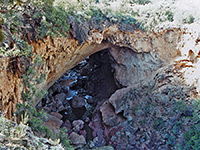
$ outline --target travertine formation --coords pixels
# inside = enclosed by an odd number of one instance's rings
[[[0,62],[1,66],[0,71],[0,90],[1,108],[2,112],[4,112],[5,116],[10,119],[13,115],[13,113],[16,109],[16,104],[22,102],[21,100],[22,84],[22,80],[18,75],[16,69],[17,71],[17,67],[15,66],[16,60],[17,59],[7,58],[0,58]]]
[[[122,31],[115,25],[105,28],[104,27],[103,31],[91,30],[86,41],[80,45],[76,39],[70,36],[66,38],[62,37],[52,38],[48,37],[42,40],[30,43],[33,47],[33,56],[29,60],[33,60],[35,56],[34,54],[41,56],[44,63],[36,70],[38,74],[42,73],[46,74],[46,79],[36,87],[38,91],[45,89],[47,90],[52,84],[68,70],[92,54],[107,48],[111,48],[110,52],[117,65],[122,65],[119,67],[114,65],[116,79],[123,86],[127,86],[131,84],[137,84],[141,82],[146,81],[154,75],[159,68],[168,64],[176,57],[180,54],[176,47],[182,33],[179,29],[172,29],[166,30],[156,33],[149,33],[139,30],[134,30],[131,32]],[[7,118],[11,119],[16,108],[16,104],[21,102],[21,94],[23,87],[22,80],[23,66],[24,60],[21,58],[4,58],[0,58],[1,69],[0,76],[0,95],[2,112],[6,115]],[[35,97],[35,104],[38,104],[39,99]],[[128,55],[124,55],[124,51],[128,51]]]

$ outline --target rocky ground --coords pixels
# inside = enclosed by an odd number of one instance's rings
[[[78,147],[81,147],[87,143],[86,150],[88,147],[92,148],[107,145],[103,135],[103,128],[100,113],[100,107],[116,90],[120,88],[120,86],[117,86],[114,80],[113,71],[111,66],[111,62],[108,50],[104,50],[91,56],[77,65],[76,67],[70,70],[63,75],[48,91],[49,94],[43,99],[37,107],[41,110],[41,108],[48,112],[49,119],[44,123],[48,126],[55,132],[61,127],[66,127],[70,136],[72,143]]]
[[[13,122],[5,118],[1,112],[0,113],[0,149],[3,150],[18,149],[22,150],[33,149],[37,149],[44,150],[49,149],[64,150],[63,146],[60,144],[60,140],[53,140],[45,138],[35,136],[33,132],[30,127],[27,126],[22,123],[18,124],[15,122]]]
[[[1,33],[5,34],[5,38],[1,46],[1,63],[1,81],[0,88],[1,110],[7,119],[14,119],[13,113],[16,109],[16,104],[21,102],[21,94],[24,89],[31,90],[30,100],[34,97],[37,92],[45,93],[45,89],[49,89],[47,95],[38,103],[41,98],[34,98],[38,110],[44,109],[48,115],[44,119],[44,125],[48,126],[56,134],[62,127],[67,128],[72,144],[78,149],[127,150],[169,150],[173,149],[184,150],[200,150],[200,141],[200,103],[198,96],[200,80],[198,71],[200,66],[199,36],[200,34],[198,8],[199,2],[180,0],[166,2],[162,0],[140,1],[130,2],[114,0],[100,4],[96,1],[72,1],[64,0],[71,5],[66,6],[67,12],[60,8],[48,9],[43,11],[42,8],[37,10],[32,2],[29,6],[20,7],[9,14],[0,16],[6,22],[0,26]],[[39,149],[43,144],[45,149],[56,148],[55,146],[62,148],[58,141],[54,142],[45,139],[41,140],[33,135],[27,126],[8,121],[3,116],[0,120],[0,147],[8,148],[11,141],[21,149],[29,145],[34,145],[33,149]],[[23,85],[27,77],[33,85]],[[76,67],[68,71],[58,80],[63,73],[79,62]],[[118,4],[118,8],[112,7]],[[31,53],[33,55],[24,57]],[[29,45],[33,45],[33,50]],[[32,65],[30,60],[34,61]],[[55,83],[50,89],[48,88]],[[47,35],[55,35],[51,37]],[[33,143],[30,139],[34,139]],[[80,62],[85,57],[84,61]]]
[[[38,106],[48,112],[49,119],[44,123],[48,126],[56,133],[62,126],[68,129],[69,136],[73,144],[78,148],[85,149],[101,147],[107,145],[112,145],[107,149],[126,150],[152,150],[191,149],[192,143],[196,141],[190,139],[197,136],[195,130],[199,125],[199,102],[194,99],[196,92],[195,88],[184,85],[180,73],[175,73],[173,64],[158,71],[153,80],[149,80],[149,82],[123,87],[119,84],[115,78],[114,70],[112,67],[115,63],[110,54],[109,50],[104,50],[91,56],[66,73],[48,90],[49,94],[42,100]]]

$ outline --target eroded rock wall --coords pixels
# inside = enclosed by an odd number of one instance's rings
[[[68,70],[92,54],[99,51],[107,48],[111,48],[110,51],[114,61],[116,62],[116,67],[114,64],[116,80],[123,86],[127,86],[130,84],[135,84],[147,79],[158,69],[173,60],[179,53],[176,48],[177,43],[181,34],[181,32],[177,29],[172,29],[156,33],[147,33],[143,31],[135,30],[128,32],[122,31],[115,25],[104,29],[101,31],[91,30],[86,41],[79,45],[79,41],[72,37],[67,37],[53,38],[48,37],[39,41],[30,43],[33,47],[33,56],[29,60],[34,60],[35,55],[40,55],[44,64],[37,69],[37,74],[46,73],[46,79],[40,84],[36,85],[37,91],[44,89],[46,90],[59,78]],[[12,113],[15,109],[17,103],[21,101],[21,93],[23,86],[21,77],[22,71],[16,72],[13,67],[10,72],[5,70],[1,71],[1,77],[0,96],[2,104],[1,107],[6,117],[10,119],[12,117]],[[6,68],[9,68],[8,65],[11,61],[7,57],[2,59],[8,60],[1,65]],[[35,104],[37,104],[40,98],[35,98]],[[18,71],[22,67],[16,67]],[[8,101],[13,101],[9,103]]]
[[[176,48],[179,41],[180,36],[181,32],[177,29],[172,29],[174,30],[169,30],[163,31],[159,33],[150,33],[148,34],[141,31],[134,31],[132,34],[123,32],[115,32],[117,33],[112,32],[106,37],[113,45],[117,45],[111,48],[110,52],[112,56],[114,62],[112,67],[115,68],[115,77],[122,86],[127,86],[135,84],[141,84],[142,82],[146,82],[150,80],[157,73],[156,71],[160,68],[171,62],[179,55],[179,51]]]
[[[19,77],[17,63],[17,59],[7,58],[0,58],[0,93],[1,107],[1,111],[4,113],[5,117],[11,119],[13,115],[13,111],[14,113],[16,110],[16,104],[22,102],[21,100],[22,84],[22,79]]]

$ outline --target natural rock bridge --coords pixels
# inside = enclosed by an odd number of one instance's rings
[[[62,37],[60,38],[53,38],[47,37],[42,41],[32,42],[33,50],[33,54],[39,54],[44,62],[37,70],[38,75],[42,73],[46,74],[46,79],[41,83],[37,85],[37,91],[44,89],[46,90],[50,87],[67,71],[92,54],[105,49],[109,48],[112,56],[116,63],[113,67],[115,70],[115,76],[121,86],[125,87],[147,81],[154,77],[158,69],[169,64],[181,53],[177,48],[177,45],[183,32],[178,29],[171,29],[165,30],[155,33],[154,32],[148,33],[141,30],[134,30],[130,32],[120,30],[117,25],[112,25],[111,27],[105,28],[101,31],[91,30],[85,41],[81,44],[79,44],[78,40],[69,34],[67,38]],[[27,65],[22,57],[12,58],[4,57],[6,58],[0,58],[0,64],[5,68],[0,68],[0,89],[1,109],[7,118],[11,119],[16,108],[16,104],[22,102],[21,97],[21,93],[23,89],[22,84],[22,79],[21,75],[23,72],[23,68]],[[35,98],[35,104],[37,104],[40,99]],[[11,62],[15,60],[15,65]],[[35,55],[30,59],[33,60]]]

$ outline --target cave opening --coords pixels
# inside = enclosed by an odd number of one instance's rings
[[[88,57],[73,68],[69,70],[59,79],[56,82],[48,91],[48,95],[43,98],[37,106],[37,108],[41,108],[49,114],[54,116],[58,118],[58,122],[60,123],[60,127],[66,127],[69,134],[72,132],[76,132],[85,136],[86,141],[88,142],[92,140],[92,130],[90,126],[90,122],[93,118],[94,111],[99,111],[100,106],[113,94],[116,90],[121,88],[119,83],[115,80],[114,75],[114,70],[112,66],[113,61],[109,51],[111,49],[104,49]],[[78,121],[79,126],[80,130],[75,128],[79,128],[73,123]],[[79,125],[82,123],[84,125]]]

